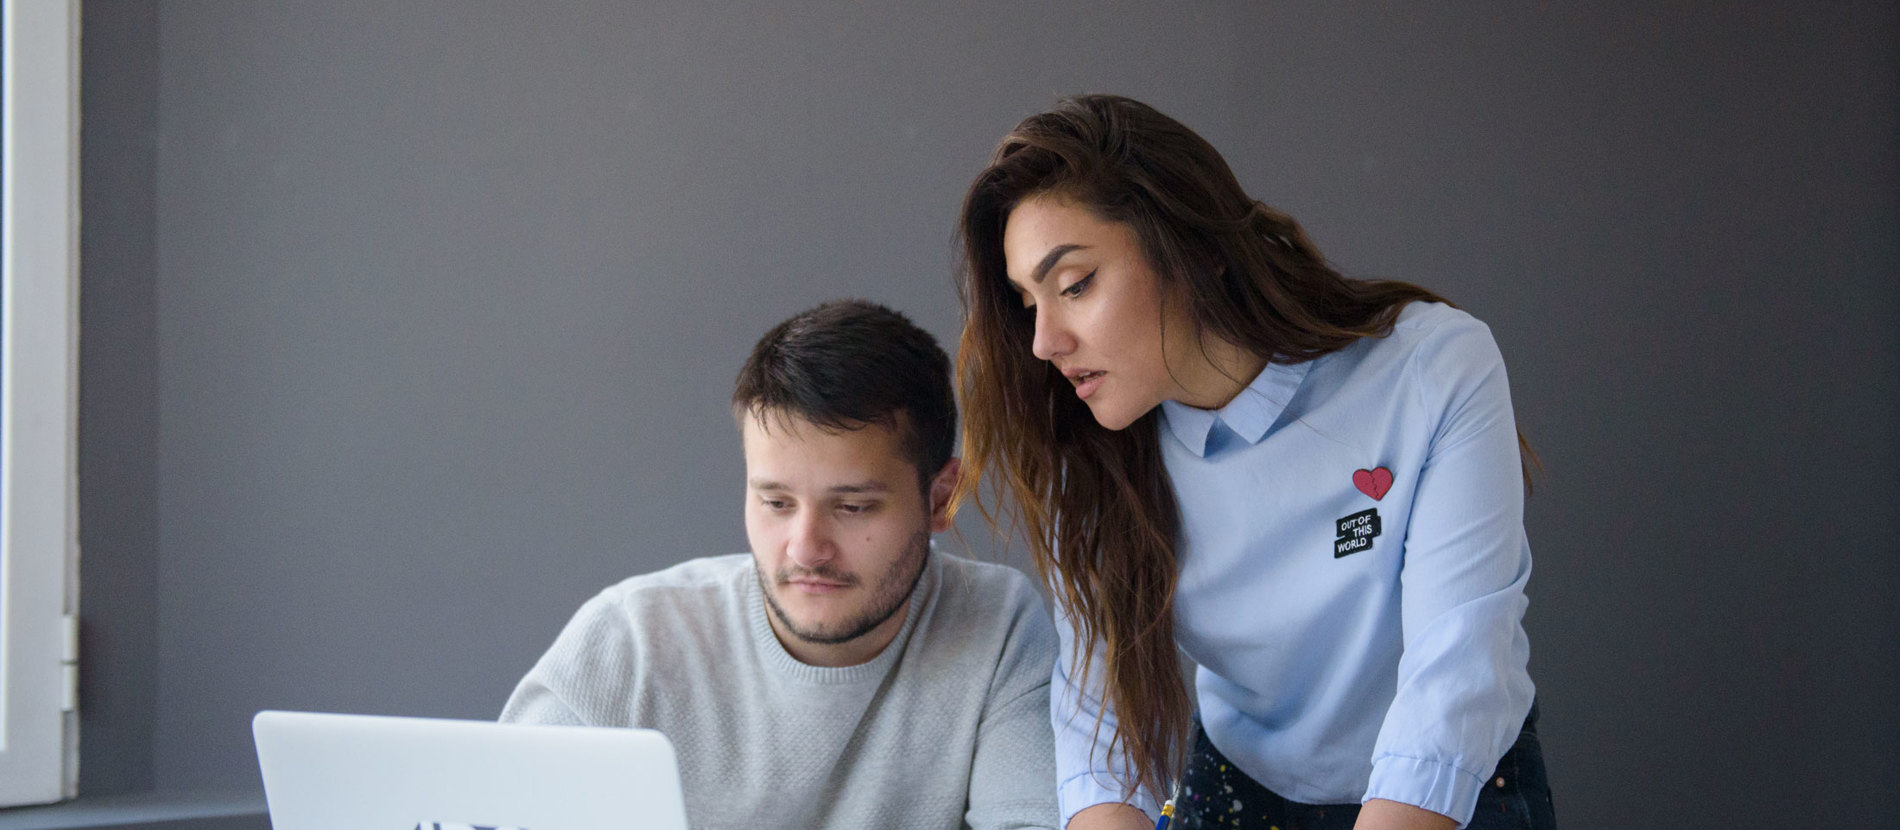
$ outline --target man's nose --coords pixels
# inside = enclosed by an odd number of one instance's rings
[[[836,548],[830,537],[829,524],[818,510],[803,510],[793,519],[790,535],[787,542],[786,553],[793,562],[806,569],[815,570],[827,563],[835,556]]]

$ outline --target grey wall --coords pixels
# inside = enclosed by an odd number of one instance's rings
[[[1900,820],[1894,520],[1900,364],[1900,12],[1891,4],[1461,4],[1452,9],[1358,4],[829,5],[790,11],[766,4],[87,3],[82,470],[88,791],[256,787],[247,718],[266,706],[488,718],[580,600],[611,581],[693,556],[741,550],[738,449],[722,403],[744,349],[777,318],[828,297],[862,295],[898,306],[954,344],[948,236],[961,189],[1008,126],[1067,91],[1112,90],[1148,100],[1208,136],[1255,194],[1299,216],[1346,271],[1430,285],[1490,322],[1510,364],[1520,423],[1550,469],[1528,513],[1537,566],[1528,625],[1558,806],[1569,827],[1730,826],[1776,816],[1841,827]]]
[[[158,579],[157,443],[158,439],[155,202],[158,49],[156,8],[148,4],[86,2],[82,22],[82,221],[80,454],[82,627],[81,745],[83,793],[137,792],[153,788],[152,741],[156,718]]]

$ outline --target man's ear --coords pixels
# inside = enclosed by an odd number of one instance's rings
[[[951,521],[949,510],[949,504],[961,476],[961,462],[959,458],[952,457],[931,479],[927,492],[930,510],[930,527],[932,533],[941,533],[949,529]]]

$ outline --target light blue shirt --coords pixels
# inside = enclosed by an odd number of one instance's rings
[[[1178,645],[1199,665],[1196,679],[1202,723],[1212,743],[1243,772],[1280,795],[1301,803],[1357,803],[1374,797],[1410,804],[1468,823],[1482,787],[1517,735],[1532,703],[1527,638],[1521,626],[1531,559],[1524,527],[1520,458],[1503,360],[1487,327],[1464,312],[1439,304],[1414,303],[1402,312],[1394,331],[1306,363],[1268,366],[1230,404],[1215,412],[1164,402],[1160,440],[1182,516],[1181,563],[1175,618]],[[1057,613],[1064,648],[1051,685],[1062,821],[1091,804],[1122,801],[1121,766],[1106,757],[1116,720],[1107,712],[1097,733],[1098,683],[1078,701],[1069,622]],[[1156,799],[1138,792],[1131,802],[1157,815]]]

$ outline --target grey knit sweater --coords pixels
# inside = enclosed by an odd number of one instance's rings
[[[1057,640],[1040,599],[1024,575],[1001,565],[973,562],[933,550],[898,634],[870,663],[840,668],[811,667],[790,657],[771,631],[749,554],[695,560],[619,583],[586,602],[509,698],[500,719],[513,722],[647,727],[666,733],[679,755],[688,819],[697,828],[1053,828],[1058,820],[1048,693]]]

